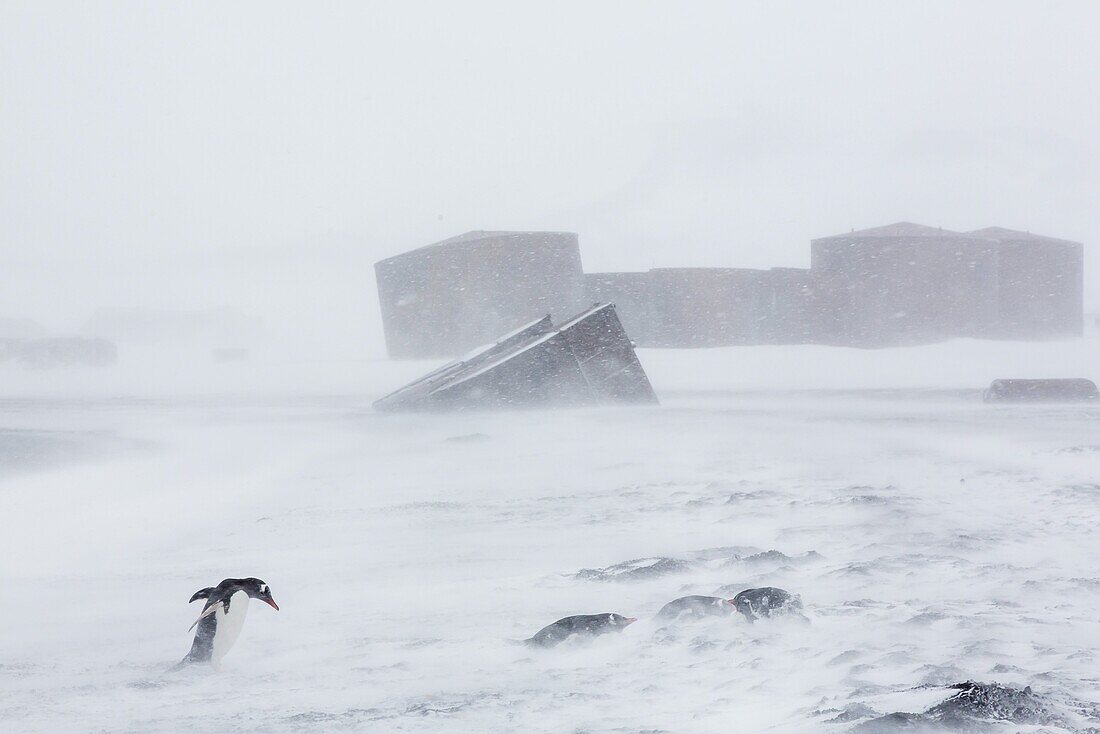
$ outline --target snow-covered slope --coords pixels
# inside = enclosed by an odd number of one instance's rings
[[[1073,709],[1073,700],[1095,697],[1100,633],[1100,573],[1093,550],[1100,513],[1100,407],[990,407],[974,392],[992,375],[1039,373],[1005,349],[974,368],[966,353],[1003,345],[964,345],[833,355],[825,349],[741,350],[641,353],[664,403],[656,408],[449,416],[381,415],[369,411],[370,399],[426,366],[394,363],[386,374],[365,371],[348,397],[229,397],[6,400],[0,441],[22,440],[19,451],[45,459],[4,464],[0,474],[0,722],[7,731],[137,731],[618,732],[843,731],[824,711],[859,703],[888,714],[892,695],[922,684],[982,680],[1027,685],[1065,707],[1070,727],[1100,726]],[[222,670],[164,674],[190,647],[191,593],[228,575],[267,580],[282,611],[257,605]],[[728,618],[670,631],[649,621],[662,604],[683,594],[720,594],[766,584],[801,594],[809,622]],[[540,652],[511,643],[568,614],[614,612],[642,618],[620,634]],[[653,556],[680,559],[667,574],[630,582],[586,580],[575,572]],[[1068,361],[1088,357],[1082,343],[1049,346],[1043,369],[1081,375]],[[893,387],[974,388],[955,391],[849,392],[861,383]],[[811,375],[839,391],[782,393]],[[733,392],[771,375],[770,392]]]

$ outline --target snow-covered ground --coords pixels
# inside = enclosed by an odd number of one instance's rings
[[[883,713],[906,709],[888,698],[922,684],[977,680],[1026,685],[1066,707],[1068,729],[1100,726],[1073,701],[1100,699],[1100,565],[1095,531],[1100,521],[1100,406],[991,407],[980,403],[980,388],[994,377],[1098,374],[1097,342],[1023,346],[966,342],[881,352],[805,348],[646,352],[641,356],[663,401],[658,407],[443,416],[384,415],[371,412],[370,400],[423,370],[425,365],[364,363],[324,367],[325,377],[246,379],[251,366],[175,390],[124,390],[98,377],[49,395],[46,375],[17,386],[0,407],[0,726],[4,731],[751,732],[846,731],[823,711],[862,702]],[[204,669],[164,674],[190,647],[191,593],[228,575],[267,580],[282,611],[254,603],[241,638],[217,674]],[[733,618],[663,630],[650,619],[664,602],[688,593],[726,595],[767,584],[801,594],[809,622]],[[513,643],[564,615],[613,611],[642,619],[619,634],[543,652]],[[688,569],[642,582],[575,580],[575,572],[648,556],[683,559]]]

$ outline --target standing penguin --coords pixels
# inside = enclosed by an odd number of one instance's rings
[[[205,598],[206,603],[202,612],[192,627],[198,626],[190,652],[174,669],[178,669],[190,663],[208,662],[216,669],[239,635],[247,612],[250,598],[255,598],[265,602],[276,610],[280,609],[272,597],[269,587],[264,581],[256,578],[230,578],[222,581],[218,586],[201,589],[191,597],[190,602]]]

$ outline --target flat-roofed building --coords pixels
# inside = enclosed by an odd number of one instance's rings
[[[997,328],[994,336],[1007,339],[1039,339],[1081,336],[1083,331],[1083,247],[1081,243],[997,227],[991,227],[966,233],[970,237],[980,237],[997,243]]]
[[[818,239],[811,241],[811,268],[839,290],[841,343],[859,346],[881,346],[924,343],[955,337],[995,337],[998,317],[998,244],[988,238],[909,223],[896,224]]]
[[[661,268],[649,271],[652,292],[651,315],[653,332],[645,345],[663,347],[712,347],[759,343],[761,304],[763,296],[760,270],[729,268]]]
[[[383,260],[375,264],[376,277],[388,352],[391,357],[418,358],[456,356],[493,341],[497,336],[547,314],[561,319],[584,305],[584,283],[577,234],[561,232],[474,231]]]
[[[614,303],[622,325],[633,342],[640,346],[651,346],[656,336],[657,330],[656,322],[660,317],[656,306],[653,279],[650,272],[601,272],[585,274],[586,301],[593,303]]]
[[[758,318],[760,343],[773,344],[838,343],[842,334],[842,307],[844,302],[840,291],[826,274],[809,269],[799,268],[774,268],[761,272],[762,291],[761,312]]]
[[[866,347],[929,343],[951,338],[1038,339],[1080,336],[1083,329],[1083,247],[1080,243],[994,227],[962,233],[904,222],[811,240],[811,267],[756,270],[737,268],[660,268],[642,272],[582,273],[576,234],[551,232],[472,232],[377,263],[376,267],[389,353],[398,357],[454,356],[491,341],[495,336],[547,315],[557,318],[593,303],[615,303],[625,331],[637,346],[670,348],[812,343]]]

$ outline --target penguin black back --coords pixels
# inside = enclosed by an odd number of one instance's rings
[[[789,614],[799,616],[802,605],[800,597],[785,590],[774,587],[762,587],[743,590],[728,602],[751,622],[759,618],[766,618]]]
[[[691,595],[676,599],[664,605],[659,611],[655,617],[660,620],[669,621],[680,619],[698,619],[709,616],[728,616],[734,612],[733,608],[724,598],[699,595]]]
[[[585,635],[594,636],[616,631],[620,631],[637,620],[632,618],[613,613],[604,613],[592,615],[576,615],[560,619],[538,631],[535,635],[524,641],[528,646],[547,647],[553,647],[574,635]]]

